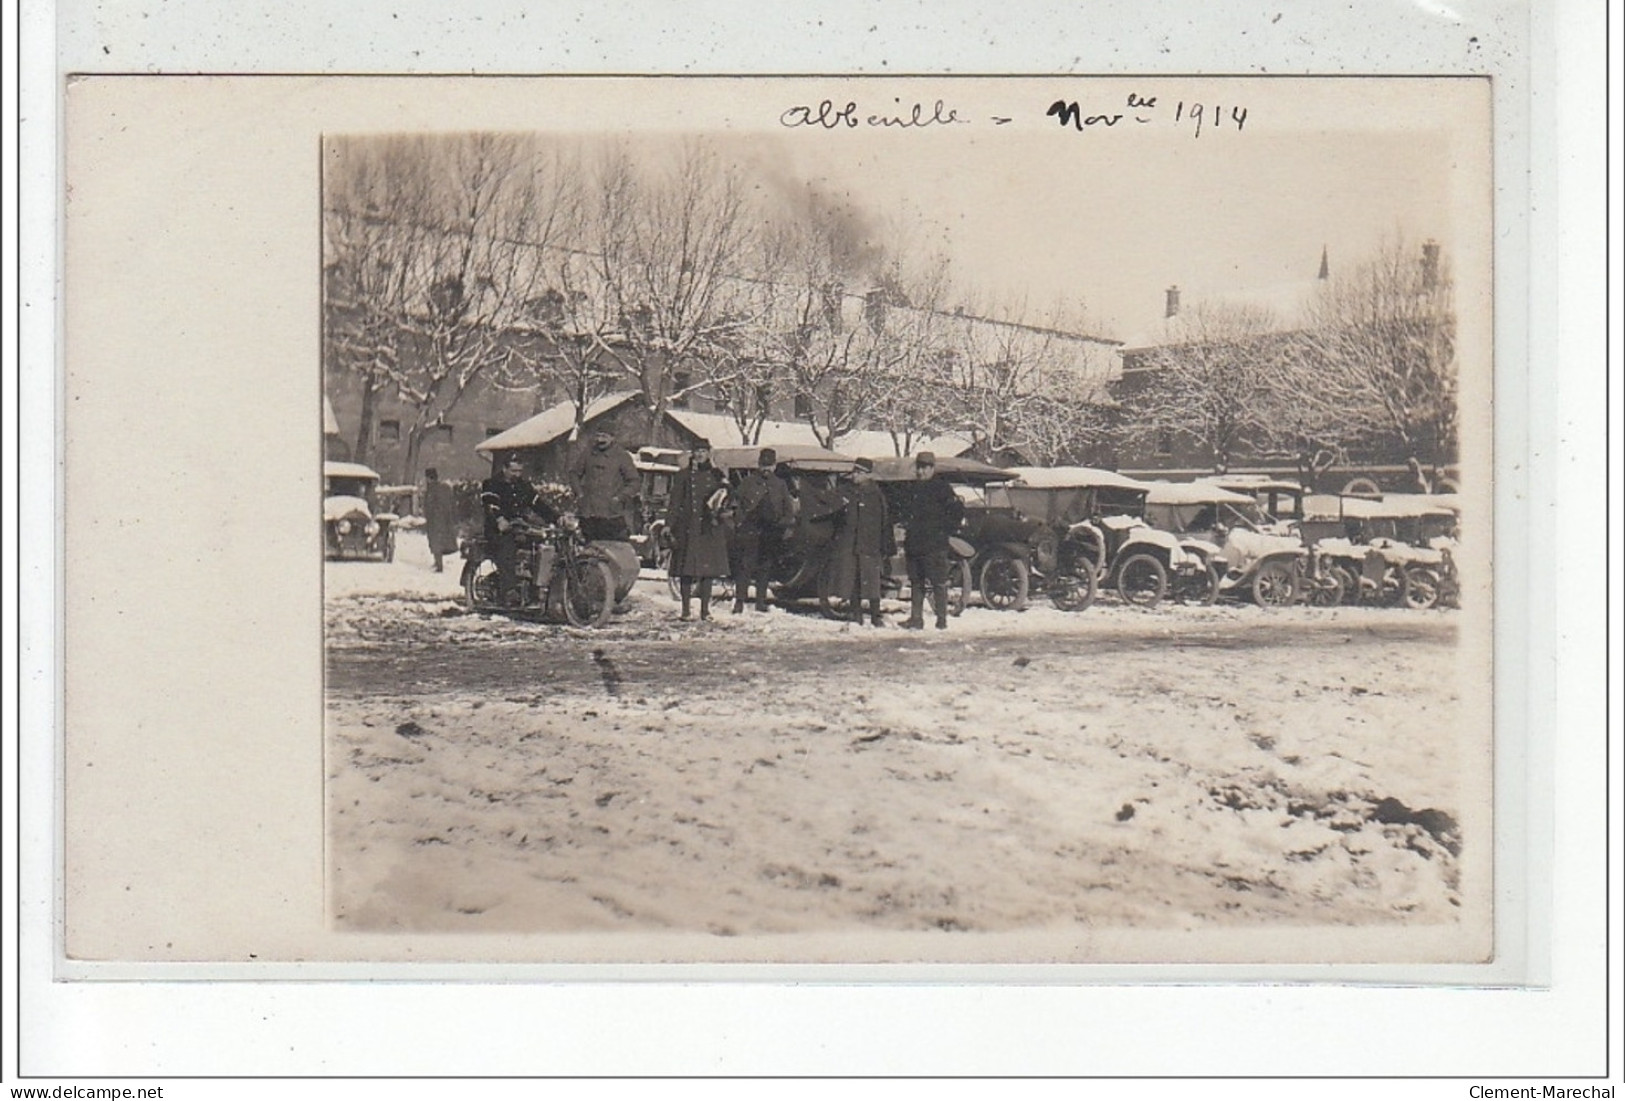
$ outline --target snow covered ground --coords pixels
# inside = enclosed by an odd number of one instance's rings
[[[403,534],[396,562],[327,564],[330,904],[338,928],[369,932],[682,933],[716,937],[875,931],[965,934],[1093,929],[1424,928],[1436,934],[1483,924],[1488,892],[1463,880],[1464,860],[1489,842],[1482,796],[1464,782],[1488,735],[1463,731],[1457,613],[1379,609],[1125,608],[1104,599],[1086,612],[967,610],[946,632],[905,630],[854,626],[778,609],[684,624],[658,575],[638,582],[624,611],[598,632],[465,613],[458,602],[457,559],[433,574],[421,535]]]

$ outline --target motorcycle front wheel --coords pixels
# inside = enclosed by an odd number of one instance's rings
[[[616,584],[615,572],[604,560],[593,558],[584,558],[576,561],[575,566],[561,569],[559,579],[562,589],[561,600],[567,621],[573,626],[581,628],[595,628],[605,623],[613,610]]]

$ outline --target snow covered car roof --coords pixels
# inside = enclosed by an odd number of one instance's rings
[[[339,477],[358,478],[376,481],[381,477],[377,472],[364,465],[356,463],[332,461],[324,461],[323,477]]]
[[[935,475],[960,485],[978,485],[1012,480],[1015,476],[1012,471],[971,459],[944,455],[935,455]],[[874,477],[877,481],[909,481],[915,478],[915,456],[892,456],[873,459]]]
[[[804,471],[843,472],[852,470],[856,464],[853,457],[811,445],[784,444],[773,447],[778,464],[786,464]],[[713,448],[711,453],[713,464],[726,470],[751,469],[757,466],[762,446]]]
[[[1388,494],[1379,499],[1352,496],[1316,495],[1305,498],[1305,514],[1314,519],[1401,519],[1431,516],[1443,517],[1454,516],[1459,513],[1459,502],[1455,494]]]
[[[1198,483],[1215,485],[1222,488],[1242,493],[1273,492],[1284,492],[1301,495],[1306,491],[1300,483],[1274,478],[1268,475],[1223,475],[1196,479]]]
[[[1148,484],[1113,471],[1083,466],[1066,466],[1062,467],[1012,467],[1007,471],[1019,479],[1021,484],[1031,488],[1074,488],[1105,487],[1138,490],[1144,491],[1149,488]]]
[[[1250,495],[1231,491],[1213,483],[1202,482],[1184,483],[1150,482],[1147,504],[1175,505],[1228,504],[1255,504],[1255,499]]]

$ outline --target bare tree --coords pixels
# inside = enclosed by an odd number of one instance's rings
[[[344,298],[329,297],[329,343],[343,365],[364,372],[369,388],[379,382],[393,387],[413,413],[399,477],[413,477],[424,438],[445,420],[476,380],[488,373],[517,374],[526,353],[514,336],[515,323],[539,286],[541,271],[534,258],[555,228],[556,210],[539,208],[533,144],[511,135],[472,134],[449,137],[422,136],[337,140],[328,147],[327,175],[331,183],[327,208],[330,285],[343,290]]]
[[[724,161],[711,146],[692,140],[678,152],[674,166],[663,172],[641,171],[624,148],[614,150],[601,161],[595,180],[596,201],[588,208],[582,249],[592,259],[599,300],[593,302],[592,346],[623,384],[640,391],[652,424],[674,402],[706,382],[706,366],[725,359],[730,339],[749,323],[740,311],[742,285],[736,274],[748,240],[743,181],[737,167]]]
[[[1334,381],[1344,420],[1367,438],[1396,440],[1410,458],[1435,467],[1455,457],[1457,442],[1458,401],[1453,285],[1448,266],[1436,244],[1427,241],[1419,251],[1397,240],[1346,275],[1332,279],[1308,309],[1308,332],[1318,375]]]
[[[1270,312],[1256,307],[1218,303],[1201,303],[1180,314],[1170,324],[1171,340],[1151,353],[1149,379],[1144,388],[1125,397],[1129,436],[1157,441],[1180,433],[1202,445],[1215,472],[1227,471],[1233,459],[1266,430],[1274,358],[1279,354],[1283,338]]]
[[[1093,407],[1104,399],[1106,369],[1094,345],[1073,335],[1076,325],[1034,325],[993,320],[972,314],[961,314],[951,319],[952,347],[950,357],[954,418],[948,427],[973,439],[976,451],[988,458],[1014,454],[1033,461],[1052,461],[1096,446],[1106,426]],[[1018,317],[1026,313],[1024,303],[991,312]]]

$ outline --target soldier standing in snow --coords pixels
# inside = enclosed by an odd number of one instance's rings
[[[905,554],[911,593],[911,615],[904,625],[908,629],[924,629],[923,606],[926,585],[930,586],[937,630],[947,628],[947,588],[950,549],[949,540],[958,529],[963,516],[963,504],[948,483],[935,478],[935,458],[931,452],[920,452],[915,461],[915,475],[918,483],[909,496],[908,514],[905,518]]]
[[[437,468],[430,467],[425,470],[425,490],[423,508],[426,535],[433,560],[433,572],[443,572],[443,555],[457,551],[457,537],[453,491],[450,485],[439,480]]]
[[[763,448],[759,453],[757,469],[747,474],[736,491],[738,510],[736,535],[739,542],[740,571],[736,576],[734,612],[742,612],[752,581],[756,587],[755,610],[767,612],[768,586],[773,566],[781,556],[787,527],[794,521],[794,505],[784,481],[776,475],[777,456],[773,448]]]
[[[703,440],[695,445],[688,463],[673,479],[666,528],[672,534],[673,550],[669,568],[671,575],[679,579],[682,608],[680,619],[691,619],[691,603],[696,581],[700,603],[699,619],[709,620],[713,579],[729,574],[727,534],[722,517],[727,495],[726,477],[711,462],[709,444]]]
[[[625,516],[638,491],[638,474],[630,455],[623,449],[614,446],[615,439],[612,433],[601,429],[593,433],[590,447],[579,455],[570,472],[571,487],[576,495],[577,511],[582,523],[582,533],[587,539],[626,540],[629,533]]]
[[[844,477],[841,487],[843,503],[839,513],[832,554],[834,592],[850,593],[852,621],[862,623],[864,602],[868,602],[870,623],[875,627],[883,626],[880,610],[883,564],[895,551],[895,541],[886,497],[872,479],[873,461],[859,458],[850,477]]]

